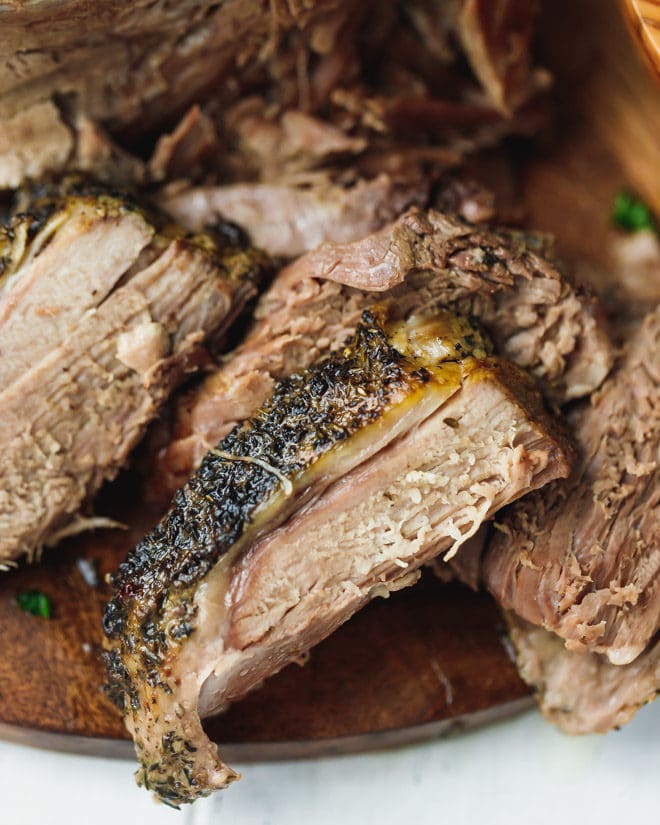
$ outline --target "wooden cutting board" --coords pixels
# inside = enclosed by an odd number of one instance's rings
[[[374,603],[313,651],[306,666],[291,665],[251,696],[208,724],[208,730],[223,747],[223,756],[236,759],[295,756],[366,748],[437,735],[441,731],[501,716],[529,705],[528,694],[502,644],[499,614],[489,599],[456,586],[446,587],[429,574],[420,586]],[[41,566],[20,569],[4,577],[0,585],[0,633],[4,654],[0,659],[0,735],[29,744],[109,755],[129,752],[121,720],[103,694],[100,621],[108,590],[102,578],[114,569],[141,532],[139,526],[129,532],[105,531],[68,542],[60,551],[48,554]],[[18,609],[16,594],[35,588],[49,595],[54,609],[50,620],[36,618]],[[103,511],[136,524],[145,523],[135,511],[117,504],[115,491],[107,489],[99,506]],[[100,587],[89,587],[79,569],[79,559],[93,561],[98,572]],[[120,480],[123,500],[136,499],[137,491],[129,477]]]
[[[419,586],[374,603],[313,651],[305,668],[292,665],[224,715],[208,722],[208,729],[229,760],[279,758],[372,748],[415,741],[502,717],[530,706],[532,700],[506,653],[498,611],[487,597],[457,586],[444,586],[428,575]],[[660,95],[636,55],[614,0],[547,0],[540,28],[543,61],[556,76],[557,129],[531,156],[515,158],[524,171],[521,190],[531,225],[556,233],[560,254],[579,265],[604,292],[615,286],[603,273],[610,267],[612,242],[617,236],[609,221],[612,199],[623,186],[637,191],[660,213]],[[129,521],[130,531],[102,531],[71,540],[35,567],[24,567],[0,577],[0,737],[29,744],[94,754],[119,755],[131,752],[119,717],[102,693],[100,616],[108,593],[103,577],[115,567],[151,517],[129,503],[140,500],[134,482],[127,475],[102,494],[97,511]],[[35,588],[50,595],[54,616],[48,620],[33,617],[17,608],[16,594]],[[95,560],[100,583],[96,589],[86,583],[77,565],[80,559]]]

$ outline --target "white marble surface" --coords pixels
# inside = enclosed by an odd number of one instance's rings
[[[250,825],[395,825],[587,825],[625,825],[628,821],[650,825],[660,822],[660,701],[640,712],[628,727],[607,736],[572,738],[559,734],[534,713],[470,733],[422,745],[375,754],[308,761],[242,766],[244,779],[226,791],[179,812],[154,803],[146,792],[133,786],[133,766],[130,762],[61,755],[0,743],[0,825],[151,825],[156,823]]]

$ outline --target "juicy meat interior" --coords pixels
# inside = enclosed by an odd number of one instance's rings
[[[75,518],[82,504],[122,467],[130,452],[173,389],[208,357],[203,346],[219,339],[256,288],[256,282],[266,265],[265,258],[222,230],[193,235],[138,207],[128,196],[114,194],[76,177],[42,188],[0,228],[0,446],[0,563],[34,552],[85,523]]]
[[[176,404],[169,442],[161,451],[151,474],[156,480],[154,489],[165,502],[198,465],[208,448],[226,434],[238,420],[250,416],[269,395],[275,382],[312,363],[315,359],[340,347],[352,333],[363,309],[385,298],[392,298],[406,313],[448,303],[479,320],[494,340],[498,352],[536,375],[549,399],[559,403],[587,394],[600,385],[610,368],[613,350],[595,298],[569,282],[552,262],[542,237],[472,227],[459,219],[438,212],[413,210],[373,235],[350,244],[324,244],[285,268],[257,304],[253,323],[245,339],[228,360]]]
[[[470,322],[445,310],[400,318],[400,306],[365,312],[353,338],[332,356],[276,384],[269,399],[210,451],[189,483],[177,493],[171,511],[129,556],[113,579],[114,596],[105,613],[105,627],[115,646],[109,658],[111,688],[133,736],[141,766],[138,780],[171,803],[191,801],[237,778],[202,731],[200,719],[238,698],[329,634],[372,598],[415,581],[418,567],[440,552],[450,557],[500,506],[569,471],[571,450],[561,432],[543,410],[540,396],[528,378],[509,362],[488,355],[488,344]]]

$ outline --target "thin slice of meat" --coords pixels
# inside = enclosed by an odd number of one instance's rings
[[[606,655],[611,662],[620,665],[635,661],[660,629],[660,307],[643,322],[613,376],[590,403],[571,417],[571,424],[583,456],[570,480],[556,484],[520,503],[508,513],[484,556],[483,575],[487,587],[504,608],[563,637],[569,650],[587,650]]]
[[[206,347],[218,342],[256,289],[256,284],[268,265],[262,254],[245,246],[232,227],[195,236],[134,205],[130,199],[92,184],[70,179],[45,189],[39,187],[40,196],[29,200],[32,212],[17,214],[2,231],[4,273],[0,282],[0,446],[0,565],[24,555],[32,558],[44,544],[53,543],[76,527],[76,514],[106,479],[114,477],[173,389],[188,375],[210,360]]]
[[[84,114],[78,114],[72,124],[75,142],[75,149],[68,163],[69,168],[89,174],[113,187],[124,186],[132,188],[144,184],[147,180],[149,171],[144,161],[118,144],[104,128]]]
[[[58,173],[67,168],[90,172],[98,178],[117,184],[133,185],[143,182],[146,173],[142,161],[119,147],[110,137],[101,126],[83,114],[77,114],[70,123],[57,103],[49,99],[29,106],[4,120],[0,119],[0,189],[15,188],[29,180],[39,179],[52,173]]]
[[[368,148],[368,141],[363,137],[355,137],[329,120],[295,109],[275,110],[270,102],[257,94],[240,100],[223,114],[222,124],[229,155],[218,159],[236,183],[253,180],[263,183],[282,183],[319,169],[352,162]]]
[[[431,205],[438,211],[457,215],[473,224],[492,223],[496,214],[500,214],[500,191],[494,192],[487,186],[464,174],[448,172],[443,175],[433,189]]]
[[[354,122],[353,128],[373,137],[378,136],[395,144],[403,140],[423,142],[419,136],[424,135],[427,143],[440,144],[462,154],[467,154],[499,144],[507,137],[533,135],[547,122],[547,115],[541,101],[532,100],[511,117],[504,117],[486,98],[475,93],[462,101],[422,94],[407,93],[396,95],[375,94],[359,86],[354,88],[340,88],[332,93],[331,100],[335,107],[344,113],[344,117]]]
[[[364,313],[354,338],[338,353],[276,385],[270,398],[208,454],[197,473],[177,495],[171,511],[128,557],[113,578],[114,598],[105,612],[105,629],[116,645],[109,657],[111,688],[134,738],[140,763],[139,781],[169,803],[189,802],[237,779],[202,730],[200,718],[221,709],[318,643],[371,599],[416,581],[418,567],[440,552],[449,558],[499,507],[570,470],[571,450],[562,432],[545,413],[533,382],[507,361],[486,357],[487,344],[470,323],[445,311],[400,318],[401,308],[394,304]]]
[[[418,176],[393,176],[383,173],[371,180],[359,180],[350,187],[324,179],[304,185],[285,183],[240,183],[216,187],[199,187],[161,196],[158,201],[161,208],[179,222],[195,231],[222,219],[235,222],[246,230],[255,244],[275,257],[294,258],[326,242],[347,243],[369,235],[413,206],[423,207],[428,202],[431,180]]]
[[[544,240],[533,236],[475,228],[455,218],[435,212],[412,211],[369,238],[347,245],[325,244],[286,267],[257,304],[253,327],[229,360],[177,404],[168,445],[160,449],[152,476],[156,480],[151,492],[165,502],[198,465],[205,453],[241,419],[250,416],[271,391],[275,381],[307,366],[322,355],[341,346],[352,333],[363,309],[389,296],[405,311],[450,303],[481,320],[493,338],[499,351],[537,376],[550,399],[561,402],[588,393],[599,385],[609,370],[612,356],[611,345],[595,298],[571,284],[544,255]]]
[[[205,158],[219,149],[219,140],[212,120],[202,112],[197,104],[190,108],[171,133],[163,135],[159,138],[148,164],[148,170],[153,181],[161,181],[166,178],[189,177],[193,176],[197,167]]]
[[[0,124],[0,189],[19,186],[25,178],[38,177],[52,171],[64,168],[74,149],[74,138],[71,131],[61,118],[59,110],[50,100],[37,103],[17,112]]]
[[[5,388],[59,344],[70,329],[88,312],[101,304],[131,267],[145,257],[142,253],[152,242],[157,230],[147,216],[127,199],[104,194],[57,196],[38,198],[0,229],[0,255],[2,271],[0,278],[0,390]]]
[[[618,293],[617,298],[622,299],[627,306],[632,306],[633,310],[640,307],[645,309],[660,302],[660,238],[652,229],[623,234],[617,238],[613,248],[615,263],[615,288]]]
[[[660,640],[654,642],[633,662],[626,665],[613,665],[603,656],[594,653],[569,651],[555,634],[525,622],[510,612],[507,619],[520,673],[524,680],[534,688],[541,711],[549,721],[570,734],[602,733],[618,728],[630,720],[639,708],[656,698],[660,691]]]

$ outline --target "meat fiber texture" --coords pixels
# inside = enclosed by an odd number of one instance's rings
[[[187,0],[177,3],[116,0],[102,0],[93,4],[76,0],[41,1],[0,7],[0,53],[5,69],[0,90],[0,113],[10,117],[55,95],[68,94],[76,98],[84,112],[94,119],[116,125],[138,123],[144,128],[177,112],[241,66],[248,75],[252,67],[266,63],[285,36],[294,30],[306,33],[312,51],[332,45],[332,28],[342,26],[353,4],[334,0],[317,0],[302,7],[296,4],[235,0],[213,3],[202,0]],[[239,84],[234,80],[235,95]]]
[[[543,410],[542,400],[532,381],[509,362],[487,356],[487,345],[474,325],[443,310],[411,316],[394,301],[387,310],[402,319],[380,326],[380,314],[365,312],[353,339],[339,352],[277,384],[252,418],[241,423],[209,454],[191,481],[178,493],[171,511],[128,557],[113,578],[114,598],[105,612],[105,626],[115,645],[109,660],[112,693],[123,711],[141,763],[139,781],[169,803],[189,802],[237,779],[203,731],[199,717],[219,711],[319,642],[373,598],[415,582],[419,567],[441,552],[448,558],[502,505],[569,471],[572,451],[561,430]]]
[[[572,430],[581,449],[581,458],[570,480],[553,485],[512,508],[502,522],[484,557],[482,574],[487,587],[504,608],[561,636],[570,651],[591,651],[607,657],[612,664],[623,665],[633,662],[645,650],[660,628],[660,308],[649,315],[632,339],[614,374],[586,406],[571,417]]]
[[[543,237],[475,228],[454,217],[436,212],[413,210],[379,232],[352,244],[325,244],[285,268],[257,303],[252,325],[242,345],[197,388],[177,401],[167,445],[161,448],[151,475],[157,480],[151,491],[165,502],[198,465],[205,453],[241,419],[250,416],[271,391],[275,381],[309,365],[316,358],[341,346],[354,329],[363,309],[389,296],[408,311],[448,303],[479,319],[492,336],[498,351],[536,376],[550,400],[561,403],[589,393],[603,382],[612,362],[611,344],[596,298],[564,278],[548,256]]]
[[[221,219],[231,220],[245,229],[255,244],[275,257],[294,258],[326,242],[345,243],[365,237],[400,215],[410,207],[426,205],[430,192],[430,181],[415,175],[392,176],[384,172],[371,180],[360,180],[349,188],[323,178],[303,187],[284,183],[239,183],[217,187],[200,187],[172,193],[159,199],[159,205],[176,220],[197,231]]]
[[[44,544],[51,544],[91,523],[78,515],[81,506],[126,463],[129,454],[174,388],[209,358],[204,346],[218,340],[254,291],[266,259],[219,233],[194,236],[139,208],[130,199],[76,179],[71,179],[39,193],[26,210],[15,215],[0,230],[3,273],[0,278],[0,445],[0,564],[37,553]]]
[[[364,135],[403,143],[423,133],[431,144],[454,145],[459,154],[475,145],[492,144],[511,132],[532,130],[539,125],[533,98],[547,83],[546,74],[531,67],[529,47],[533,30],[533,6],[514,0],[502,0],[493,6],[471,0],[451,4],[435,0],[404,0],[384,6],[372,0],[311,0],[305,3],[258,0],[184,0],[178,3],[119,0],[39,0],[0,5],[0,188],[18,186],[24,178],[90,162],[97,175],[108,163],[105,149],[92,158],[88,151],[105,128],[120,138],[166,129],[193,104],[206,102],[220,131],[224,133],[225,112],[248,91],[269,101],[270,109],[322,116],[359,141]],[[188,178],[193,168],[180,162],[187,155],[198,159],[211,132],[205,127],[173,164],[168,164],[172,142],[160,143],[149,167],[124,170],[161,179],[180,170]],[[183,143],[191,121],[174,130],[173,143]],[[224,161],[218,156],[207,168],[219,168]],[[466,56],[472,72],[464,71]],[[377,8],[378,26],[372,25]]]
[[[511,613],[507,613],[507,622],[520,674],[534,690],[541,711],[549,721],[570,734],[603,733],[620,727],[628,721],[640,707],[655,699],[660,691],[660,641],[655,641],[632,662],[625,665],[614,665],[604,656],[590,652],[569,651],[557,635],[538,626],[528,623]]]

